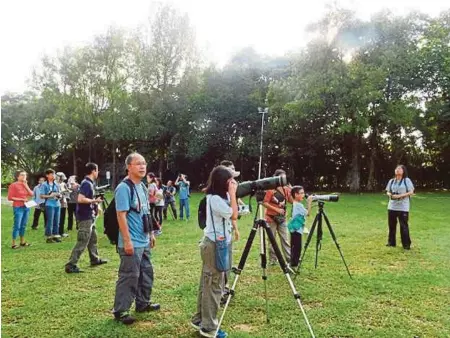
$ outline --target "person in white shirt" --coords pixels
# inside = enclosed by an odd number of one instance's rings
[[[237,219],[238,215],[238,206],[236,197],[237,183],[234,179],[231,171],[226,166],[217,166],[212,171],[209,178],[206,191],[207,197],[206,227],[204,229],[204,236],[200,244],[200,250],[202,262],[202,269],[197,301],[197,310],[191,320],[191,326],[198,330],[201,336],[208,337],[226,337],[227,333],[219,329],[216,336],[218,321],[217,317],[225,279],[225,272],[231,267],[218,266],[216,246],[231,243],[233,221]],[[221,257],[226,261],[227,254]]]

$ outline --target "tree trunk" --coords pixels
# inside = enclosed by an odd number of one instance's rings
[[[374,191],[376,187],[377,183],[375,177],[375,163],[377,155],[377,149],[378,129],[374,126],[373,131],[371,137],[371,151],[369,169],[369,175],[366,188],[367,191]]]
[[[112,143],[112,160],[113,158],[112,167],[112,183],[111,181],[112,190],[115,190],[116,186],[116,156],[115,154],[116,144],[114,140]]]
[[[92,156],[92,144],[88,139],[88,162],[91,162]]]
[[[165,165],[164,167],[165,161],[165,152],[162,148],[160,151],[159,162],[159,176],[161,179],[162,181],[163,177],[163,172]]]
[[[76,143],[73,148],[72,154],[73,168],[73,175],[77,175],[77,169],[76,152]]]
[[[350,178],[349,176],[350,182],[349,187],[351,192],[359,192],[360,188],[360,165],[359,161],[360,151],[360,135],[356,135],[353,137],[352,150],[352,160],[350,172]]]

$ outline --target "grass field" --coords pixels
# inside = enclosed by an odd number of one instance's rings
[[[295,283],[302,296],[303,303],[317,337],[450,337],[450,240],[449,221],[446,208],[450,205],[450,194],[420,193],[412,199],[412,211],[410,215],[410,230],[413,243],[411,251],[385,247],[387,232],[386,198],[381,195],[342,195],[339,203],[327,203],[325,209],[330,219],[354,279],[349,278],[328,232],[325,229],[318,269],[313,268],[313,245],[308,251],[301,277]],[[114,248],[103,235],[103,225],[99,225],[99,250],[102,257],[111,260],[108,264],[90,269],[86,252],[79,264],[87,272],[77,275],[64,273],[64,265],[68,259],[76,238],[75,231],[63,243],[45,244],[42,223],[38,231],[27,230],[27,239],[33,247],[11,251],[12,208],[3,205],[1,217],[2,239],[2,337],[197,337],[198,333],[191,329],[188,322],[195,309],[200,267],[198,244],[201,234],[194,217],[188,222],[167,221],[163,226],[163,234],[158,240],[152,256],[155,272],[153,300],[162,304],[160,313],[137,314],[139,321],[128,328],[113,321],[111,313],[119,260]],[[258,255],[258,247],[254,246],[236,289],[236,293],[224,321],[223,328],[233,337],[309,337],[304,321],[285,278],[278,267],[270,267],[268,271],[268,283],[270,324],[266,324],[264,289]],[[239,223],[242,239],[234,245],[234,261],[238,260],[249,234],[252,220],[247,215]],[[195,216],[200,194],[191,197],[191,208]]]

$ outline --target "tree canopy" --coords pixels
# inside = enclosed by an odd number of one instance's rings
[[[291,182],[300,183],[308,188],[359,191],[381,189],[398,163],[407,165],[418,186],[429,188],[450,187],[450,11],[433,18],[420,13],[399,16],[387,11],[377,13],[368,21],[359,20],[352,11],[333,9],[307,29],[314,36],[304,49],[281,57],[268,57],[257,53],[251,48],[242,49],[222,68],[204,64],[195,42],[195,32],[187,16],[170,6],[162,5],[152,18],[146,30],[129,31],[113,26],[84,46],[68,46],[55,57],[45,57],[33,76],[33,89],[21,94],[5,94],[2,98],[2,167],[20,168],[37,175],[51,165],[75,175],[86,161],[96,161],[102,170],[111,170],[114,185],[123,173],[123,162],[128,152],[136,150],[146,156],[150,169],[168,178],[177,172],[187,173],[194,185],[206,181],[209,171],[223,159],[233,160],[244,180],[257,179],[261,119],[257,107],[270,108],[265,123],[263,155],[263,175],[271,175],[276,168],[282,167],[288,172]]]

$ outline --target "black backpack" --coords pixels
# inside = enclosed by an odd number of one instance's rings
[[[203,230],[206,226],[207,208],[207,200],[206,196],[203,198],[202,198],[199,204],[198,211],[198,224],[201,230],[202,229]]]
[[[116,211],[115,198],[113,198],[104,212],[104,233],[108,238],[111,244],[118,246],[119,229],[119,225]],[[131,201],[133,201],[134,193],[135,189],[134,184],[130,179],[124,179],[123,182],[127,184],[130,189]],[[130,208],[129,212],[131,211],[140,212],[134,208]]]

